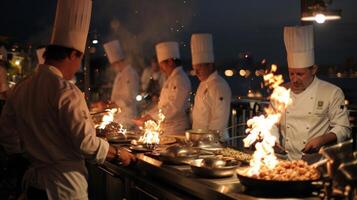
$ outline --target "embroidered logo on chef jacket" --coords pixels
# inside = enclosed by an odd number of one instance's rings
[[[323,106],[324,102],[322,101],[318,101],[317,105],[317,109],[320,110],[324,109],[323,108]]]

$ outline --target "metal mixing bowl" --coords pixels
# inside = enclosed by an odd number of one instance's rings
[[[215,158],[207,158],[203,159],[199,159],[193,160],[190,164],[193,173],[199,176],[207,178],[216,178],[227,177],[231,176],[235,174],[236,168],[241,164],[237,161],[227,161]]]

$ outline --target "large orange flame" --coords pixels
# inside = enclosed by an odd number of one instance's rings
[[[270,106],[265,110],[265,115],[256,116],[246,122],[248,127],[246,131],[250,134],[244,139],[244,146],[248,147],[254,143],[254,142],[258,141],[255,145],[256,150],[253,155],[253,158],[250,162],[250,167],[247,172],[249,176],[253,175],[258,174],[262,166],[265,166],[272,170],[278,163],[278,161],[274,153],[273,147],[277,138],[270,133],[277,131],[276,125],[279,121],[281,117],[281,113],[283,113],[287,107],[291,102],[290,95],[290,90],[280,86],[283,82],[283,77],[280,75],[274,75],[277,69],[277,65],[272,65],[270,72],[266,74],[263,78],[266,85],[273,89],[273,92],[270,98],[271,102]]]
[[[161,124],[163,120],[164,122],[165,117],[162,113],[160,109],[159,111],[159,119],[157,123],[155,121],[151,120],[146,121],[144,124],[144,135],[139,138],[139,142],[141,142],[144,144],[159,144],[160,140],[159,136],[161,131]]]
[[[117,107],[112,109],[107,109],[104,111],[108,112],[102,117],[102,121],[101,122],[96,128],[103,129],[114,120],[114,116],[118,111]]]

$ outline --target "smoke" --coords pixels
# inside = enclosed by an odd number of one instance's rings
[[[94,25],[100,28],[104,22],[108,28],[108,32],[105,38],[105,42],[116,39],[118,39],[123,47],[127,56],[135,68],[139,70],[145,66],[145,60],[151,58],[155,53],[155,44],[164,41],[175,41],[179,42],[181,48],[187,46],[183,39],[186,28],[190,26],[193,15],[193,7],[191,1],[176,1],[158,0],[150,1],[138,0],[124,1],[113,0],[111,1],[97,1],[96,13]]]

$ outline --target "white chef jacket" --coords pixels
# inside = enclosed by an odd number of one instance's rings
[[[130,127],[130,126],[134,125],[132,121],[137,115],[136,97],[139,91],[139,80],[137,72],[129,65],[126,65],[122,70],[118,72],[114,81],[112,91],[111,101],[115,102],[118,107],[120,108],[121,112],[118,112],[115,116],[115,121],[121,124],[126,128]]]
[[[302,93],[299,94],[289,93],[292,100],[292,104],[288,106],[281,119],[281,130],[283,138],[282,139],[282,144],[288,152],[288,158],[291,160],[301,159],[302,155],[301,150],[304,148],[308,141],[318,136],[331,132],[335,133],[337,137],[337,142],[342,142],[350,137],[351,130],[348,118],[348,113],[347,109],[344,105],[344,95],[341,89],[334,85],[315,77],[313,81]]]
[[[16,85],[5,106],[0,121],[0,143],[4,146],[8,153],[19,153],[24,150],[31,162],[30,169],[24,174],[24,182],[28,185],[41,189],[46,190],[49,199],[88,199],[87,190],[87,172],[84,160],[86,158],[99,163],[104,162],[109,149],[109,144],[104,140],[97,137],[83,94],[75,85],[64,79],[62,74],[56,67],[45,65],[40,65],[39,70],[32,75]]]
[[[165,118],[161,125],[164,134],[184,134],[185,130],[189,129],[189,117],[188,113],[189,105],[189,97],[191,90],[191,83],[187,75],[181,66],[175,68],[165,82],[162,89],[160,94],[160,98],[158,104],[158,109],[161,109],[162,114],[164,114]],[[150,111],[150,115],[156,120],[158,120],[158,110],[153,110],[155,111]]]
[[[227,127],[230,113],[231,95],[231,90],[227,82],[215,71],[204,81],[200,83],[196,93],[194,105],[192,113],[192,117],[193,123],[192,128],[195,129],[218,130],[223,131],[225,139],[228,137],[228,132],[224,130]]]

